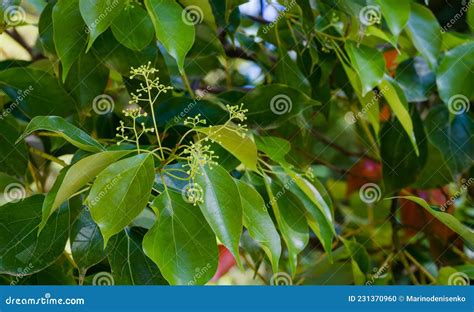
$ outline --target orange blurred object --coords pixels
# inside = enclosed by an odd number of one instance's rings
[[[350,169],[347,178],[347,189],[346,196],[348,196],[354,192],[359,190],[364,184],[369,183],[376,183],[381,180],[382,176],[382,169],[381,164],[371,159],[366,158],[362,159]]]
[[[396,60],[399,54],[398,54],[397,50],[393,49],[392,50],[388,50],[383,53],[387,69],[389,70],[391,76],[394,77],[395,75],[395,71],[398,65],[397,60]]]

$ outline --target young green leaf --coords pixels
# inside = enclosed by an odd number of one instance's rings
[[[148,202],[155,178],[154,171],[154,163],[152,154],[141,154],[118,161],[110,165],[99,174],[93,185],[86,201],[90,209],[92,217],[99,227],[104,239],[104,246],[106,246],[110,238],[124,229],[146,206]]]
[[[239,245],[240,237],[242,232],[243,220],[242,206],[238,189],[229,173],[224,169],[217,165],[211,168],[207,165],[201,168],[201,173],[195,179],[196,186],[200,191],[202,188],[202,202],[198,204],[204,216],[218,238],[229,250],[234,256],[240,266]]]
[[[180,72],[184,72],[184,61],[187,54],[193,45],[195,38],[195,32],[194,25],[185,22],[183,15],[183,10],[179,4],[174,1],[150,0],[145,0],[145,5],[154,25],[157,39],[161,42],[167,51],[176,61]]]
[[[23,139],[32,133],[39,130],[51,131],[59,135],[75,146],[86,151],[93,152],[99,152],[104,150],[103,146],[81,129],[73,125],[61,117],[55,116],[39,116],[32,119],[21,136],[18,138],[17,142]]]
[[[405,27],[409,19],[411,7],[410,6],[410,0],[377,0],[377,4],[380,6],[382,13],[386,20],[388,26],[394,37],[398,37]]]
[[[373,48],[363,45],[358,46],[355,42],[347,41],[345,47],[351,61],[352,66],[359,76],[360,80],[362,83],[362,96],[366,95],[371,90],[382,82],[385,71],[385,62],[381,52]]]
[[[261,244],[262,248],[269,258],[272,265],[273,272],[278,272],[278,266],[281,253],[281,244],[280,237],[271,218],[268,213],[264,200],[256,190],[244,182],[237,180],[236,181],[242,203],[243,213],[243,223],[249,232],[251,237]]]
[[[242,137],[242,134],[237,133],[237,129],[230,129],[224,126],[208,126],[210,127],[196,129],[196,130],[209,136],[211,140],[215,141],[231,153],[245,165],[249,169],[255,171],[257,170],[257,149],[255,144],[249,136]]]
[[[163,275],[171,285],[202,285],[208,282],[216,272],[218,255],[216,238],[198,207],[186,202],[181,194],[171,190],[166,190],[155,199],[151,206],[156,210],[159,217],[155,224],[145,236],[143,243],[143,250],[158,266]]]
[[[43,205],[43,216],[39,231],[41,231],[50,216],[62,203],[68,199],[88,183],[94,179],[99,173],[112,163],[131,153],[131,151],[106,151],[86,157],[82,159],[67,169],[65,168],[58,177],[49,193],[47,195]]]

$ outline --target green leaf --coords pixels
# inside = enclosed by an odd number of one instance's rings
[[[363,45],[357,45],[353,42],[347,40],[345,47],[351,61],[351,65],[357,73],[362,83],[362,96],[366,95],[370,91],[381,83],[383,79],[385,71],[385,62],[381,52],[373,48]]]
[[[474,100],[474,89],[472,86],[471,82],[474,78],[474,42],[461,45],[447,52],[441,62],[437,72],[436,81],[440,97],[447,104],[455,106],[456,98],[462,98],[461,95],[472,101]]]
[[[350,255],[352,266],[355,284],[357,285],[361,285],[366,282],[365,274],[367,274],[369,270],[370,260],[369,256],[366,250],[363,245],[354,240],[355,241],[348,240],[341,237],[341,240]]]
[[[186,21],[190,23],[195,25],[200,23],[204,21],[208,25],[212,28],[213,31],[216,31],[217,28],[216,23],[214,16],[212,7],[209,0],[178,0],[184,7],[186,13],[185,17]]]
[[[0,164],[1,170],[13,176],[23,177],[27,170],[28,162],[28,155],[26,143],[22,142],[18,144],[15,143],[16,138],[20,135],[18,123],[12,115],[9,115],[4,118],[0,114]]]
[[[243,217],[242,206],[238,189],[232,178],[226,170],[217,165],[211,168],[207,165],[201,168],[201,173],[195,178],[196,188],[202,191],[202,202],[198,204],[204,216],[218,238],[229,250],[234,256],[240,266],[239,246],[240,236],[242,232]]]
[[[56,78],[40,70],[29,68],[22,68],[18,67],[0,71],[0,88],[15,101],[22,112],[32,119],[34,116],[49,115],[54,115],[65,116],[74,111],[76,104],[73,98],[65,91]]]
[[[19,274],[19,269],[22,271],[29,267],[28,274],[32,274],[40,271],[53,264],[56,260],[63,252],[68,238],[69,226],[69,209],[67,204],[63,205],[62,208],[53,215],[39,236],[37,234],[37,229],[41,219],[41,209],[44,197],[41,195],[35,195],[19,202],[6,204],[0,207],[0,228],[2,228],[2,235],[0,235],[0,274],[4,274],[15,275]]]
[[[388,26],[394,37],[398,37],[399,35],[405,27],[409,19],[411,7],[410,6],[410,0],[376,0],[377,4],[380,6],[383,16],[384,16]]]
[[[401,63],[396,70],[396,77],[395,79],[403,91],[408,102],[422,102],[428,100],[429,95],[434,87],[436,78],[433,72],[429,71],[428,66],[421,58],[415,58],[413,59],[409,59]]]
[[[474,134],[474,125],[471,119],[467,113],[450,116],[449,110],[443,106],[439,106],[432,109],[429,113],[425,121],[426,128],[430,142],[436,147],[443,156],[443,161],[449,168],[451,172],[455,175],[463,172],[473,165],[474,145],[473,132]]]
[[[70,240],[71,250],[74,261],[77,265],[81,273],[85,273],[89,268],[103,260],[107,255],[103,247],[103,240],[98,227],[92,219],[88,209],[83,209],[71,227]]]
[[[161,42],[167,51],[176,61],[180,72],[184,72],[184,62],[186,55],[194,44],[195,34],[195,30],[193,25],[185,22],[183,18],[183,10],[180,5],[173,1],[151,0],[145,0],[145,5],[154,25],[157,39]]]
[[[284,187],[292,192],[299,200],[303,205],[304,209],[307,213],[306,217],[309,225],[320,241],[327,253],[331,258],[332,242],[336,232],[333,223],[333,211],[332,202],[327,192],[322,184],[315,179],[312,184],[306,179],[292,171],[289,167],[283,167],[287,175],[286,176],[280,175],[278,177],[282,182]]]
[[[56,49],[54,39],[54,30],[52,15],[54,4],[48,3],[42,12],[38,23],[39,41],[40,41],[44,51],[50,54],[56,55]]]
[[[55,116],[39,116],[32,119],[23,133],[17,141],[23,140],[26,137],[35,131],[42,130],[50,131],[56,133],[75,146],[86,151],[93,152],[99,152],[104,150],[103,146],[83,131],[65,120],[61,117]]]
[[[257,149],[255,143],[248,135],[242,136],[237,129],[231,129],[227,126],[211,126],[206,128],[200,128],[196,130],[207,135],[211,140],[215,141],[231,153],[245,165],[249,170],[257,171]]]
[[[282,237],[288,249],[288,259],[291,272],[293,276],[296,272],[298,255],[306,246],[308,244],[309,238],[308,226],[306,222],[304,208],[299,200],[294,195],[289,192],[285,192],[284,186],[279,185],[275,182],[271,181],[269,177],[265,177],[264,180],[266,189],[270,200],[270,204],[273,209]]]
[[[89,109],[93,103],[94,99],[99,95],[103,93],[107,85],[109,75],[109,71],[107,67],[105,67],[93,53],[81,53],[76,61],[70,70],[65,82],[65,87],[74,97],[81,108]]]
[[[285,155],[291,150],[291,146],[290,142],[284,139],[278,137],[270,136],[255,136],[255,140],[257,145],[258,150],[262,151],[269,157],[273,160],[278,162],[285,163]]]
[[[112,163],[132,152],[130,151],[106,151],[86,157],[82,159],[67,169],[64,169],[64,178],[60,173],[52,188],[47,195],[43,205],[43,220],[40,229],[45,224],[49,217],[62,203],[68,199],[89,182],[93,180],[99,173]]]
[[[144,236],[140,228],[127,228],[115,236],[110,240],[108,258],[112,271],[115,285],[165,285],[167,284],[154,262],[149,258],[145,254],[142,247]]]
[[[438,63],[438,59],[441,49],[442,40],[441,31],[441,27],[433,13],[427,8],[420,4],[412,3],[410,17],[407,26],[407,32],[415,47],[427,61],[432,69],[436,68]]]
[[[381,132],[381,155],[383,167],[383,179],[385,187],[385,193],[388,194],[410,185],[415,182],[426,162],[427,156],[427,142],[421,119],[415,109],[413,109],[412,117],[414,122],[414,131],[418,139],[418,143],[417,147],[420,155],[417,155],[407,135],[403,130],[401,123],[397,120],[393,120],[385,124]]]
[[[310,110],[315,106],[321,105],[320,103],[312,99],[299,90],[285,85],[277,84],[271,84],[257,87],[240,99],[239,102],[244,103],[245,107],[250,110],[247,114],[248,122],[256,124],[263,128],[273,128],[301,114],[304,110]]]
[[[104,239],[104,246],[106,246],[110,238],[124,229],[146,207],[152,188],[154,180],[154,166],[153,155],[147,153],[138,155],[118,161],[112,164],[100,173],[91,188],[90,192],[86,201],[90,209],[93,220],[98,224]]]
[[[87,47],[87,52],[99,35],[106,31],[112,23],[121,13],[124,9],[126,4],[126,0],[79,0],[79,4],[80,12],[86,24],[89,31],[89,41]],[[130,25],[131,29],[137,25]]]
[[[143,249],[146,255],[152,259],[158,266],[163,275],[171,285],[203,285],[211,279],[217,270],[218,255],[216,238],[199,209],[184,200],[181,194],[171,190],[167,190],[158,196],[152,204],[159,217],[152,229],[146,234],[143,243]]]
[[[87,38],[84,21],[82,19],[79,9],[79,0],[60,0],[54,5],[52,14],[53,24],[53,36],[57,54],[59,57],[63,66],[62,71],[62,80],[65,81],[70,69],[86,46]]]
[[[401,89],[394,80],[387,76],[385,80],[380,83],[379,87],[381,91],[395,115],[400,122],[414,148],[416,155],[419,155],[419,152],[417,142],[417,137],[415,136],[413,122],[410,116],[408,109],[408,104],[404,94]]]
[[[261,244],[262,248],[270,260],[272,265],[273,272],[278,272],[278,266],[281,253],[281,244],[280,237],[271,218],[268,213],[267,208],[263,199],[257,191],[247,184],[241,181],[237,180],[236,181],[242,203],[243,213],[243,223],[249,232],[251,237]]]
[[[433,216],[452,230],[461,236],[468,247],[472,250],[474,250],[474,233],[471,229],[464,225],[452,215],[448,213],[440,211],[431,207],[424,199],[418,197],[412,196],[402,196],[397,198],[401,198],[409,200],[414,202],[421,206]]]
[[[135,3],[127,6],[113,22],[111,28],[114,35],[117,40],[126,47],[132,50],[140,51],[150,44],[154,37],[153,24],[147,12],[139,5]]]

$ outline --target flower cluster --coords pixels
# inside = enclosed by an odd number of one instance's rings
[[[142,112],[141,108],[133,108],[122,111],[124,116],[132,119],[132,126],[127,126],[124,121],[120,121],[120,126],[115,129],[119,132],[115,135],[122,140],[116,143],[119,145],[124,142],[130,143],[137,144],[137,147],[140,139],[143,135],[150,132],[152,133],[156,130],[153,128],[147,128],[144,122],[139,122],[140,118],[145,118],[149,115],[145,112]]]

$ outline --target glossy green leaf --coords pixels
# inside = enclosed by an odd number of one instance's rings
[[[142,246],[144,238],[144,234],[142,230],[138,228],[127,228],[111,238],[109,245],[108,259],[111,267],[115,285],[165,285],[167,284],[160,272],[158,268],[152,260],[145,255]]]
[[[237,129],[232,129],[227,126],[210,126],[210,127],[195,129],[198,131],[207,135],[211,140],[215,141],[231,153],[245,165],[248,169],[256,171],[257,169],[257,149],[255,144],[249,136],[242,137],[242,135],[237,132]]]
[[[53,36],[57,54],[61,61],[62,67],[62,80],[65,81],[70,69],[86,46],[87,38],[85,25],[79,10],[79,0],[61,0],[57,2],[53,8],[52,16],[53,22]]]
[[[400,87],[399,87],[395,81],[388,77],[381,82],[379,88],[380,86],[381,91],[395,115],[400,122],[403,128],[407,134],[409,139],[412,144],[415,151],[418,156],[419,153],[417,142],[417,138],[414,132],[414,126],[408,110],[408,104],[404,94]]]
[[[76,104],[73,98],[65,91],[56,78],[40,70],[28,68],[22,68],[18,67],[0,71],[0,88],[15,101],[22,112],[31,118],[37,116],[52,115],[65,116],[74,111]]]
[[[426,128],[430,142],[436,147],[443,156],[443,161],[449,168],[453,174],[459,174],[470,168],[474,164],[473,160],[474,150],[474,140],[473,136],[474,130],[474,124],[471,118],[466,113],[457,115],[450,117],[450,112],[445,106],[438,106],[430,111],[425,121]]]
[[[98,224],[104,239],[104,244],[106,247],[110,238],[124,229],[146,207],[152,188],[155,176],[154,171],[154,163],[152,154],[141,154],[118,161],[112,164],[105,169],[98,175],[91,188],[90,192],[86,201],[90,209],[93,220]]]
[[[88,183],[94,179],[99,173],[112,163],[129,154],[132,151],[106,151],[89,156],[82,159],[67,169],[63,176],[59,175],[51,191],[48,193],[43,206],[43,220],[42,224],[45,224],[49,217],[62,203],[68,199]]]
[[[381,52],[373,48],[363,45],[357,45],[354,43],[349,41],[344,45],[351,61],[351,65],[357,73],[362,83],[362,97],[381,83],[383,79],[385,71],[385,62]]]
[[[150,44],[154,37],[153,24],[146,10],[137,4],[132,4],[127,6],[113,22],[111,28],[114,35],[117,40],[126,47],[132,50],[136,50],[140,51]]]
[[[42,270],[55,262],[56,260],[64,251],[69,232],[69,209],[67,204],[63,205],[61,209],[54,213],[45,227],[38,237],[37,232],[38,226],[41,220],[42,204],[45,196],[39,195],[35,195],[21,201],[0,206],[0,226],[2,229],[2,235],[0,235],[0,274],[16,275],[28,268],[28,275]]]
[[[285,192],[284,186],[279,185],[276,183],[271,181],[269,177],[265,177],[265,183],[267,192],[270,199],[269,205],[271,205],[274,213],[283,239],[288,249],[288,259],[291,275],[295,275],[298,260],[298,256],[308,244],[309,238],[308,226],[305,217],[304,208],[299,200],[294,195],[289,192]]]
[[[157,264],[166,280],[173,285],[202,285],[208,282],[216,272],[218,255],[216,238],[198,207],[186,202],[181,194],[174,191],[169,190],[164,192],[153,201],[152,206],[156,210],[159,217],[156,223],[145,236],[143,243],[144,252]]]
[[[438,62],[438,58],[440,53],[442,40],[441,33],[441,27],[433,13],[427,8],[420,4],[412,3],[410,17],[407,26],[407,32],[413,44],[430,65],[432,69],[436,69]]]
[[[81,129],[73,125],[62,118],[57,116],[39,116],[32,119],[23,133],[17,141],[21,140],[32,133],[39,130],[50,131],[56,133],[75,146],[86,151],[95,152],[99,152],[104,150],[103,146]]]
[[[436,81],[440,97],[446,104],[450,105],[457,106],[456,102],[460,100],[461,102],[464,101],[464,105],[466,105],[466,98],[472,101],[474,100],[474,89],[472,86],[471,82],[474,78],[474,43],[467,43],[459,46],[447,52],[441,62],[437,72]]]
[[[280,84],[274,84],[270,85],[258,86],[239,100],[249,111],[247,114],[248,122],[256,124],[263,128],[274,128],[299,115],[306,110],[311,111],[313,107],[320,105],[320,103],[312,99],[297,89],[292,88],[288,86]]]
[[[54,4],[48,3],[41,14],[38,24],[39,40],[45,52],[56,55],[56,49],[54,39],[54,31],[52,15]]]
[[[444,224],[452,230],[461,236],[463,240],[470,249],[474,251],[474,233],[471,229],[464,225],[457,219],[452,215],[448,213],[432,208],[424,199],[418,197],[412,196],[403,196],[398,198],[402,198],[407,199],[416,203],[422,207],[427,211],[434,217]]]
[[[417,147],[419,152],[418,156],[409,140],[408,136],[403,130],[401,123],[397,120],[393,120],[385,124],[381,132],[381,154],[383,169],[383,178],[385,189],[385,193],[388,194],[401,189],[415,182],[426,162],[427,156],[427,142],[426,137],[421,120],[417,112],[413,111],[412,116],[414,123],[414,132],[418,139]]]
[[[410,6],[411,0],[378,0],[376,1],[379,6],[390,30],[395,37],[398,37],[405,27],[409,19],[411,7]]]
[[[112,23],[121,13],[125,9],[126,0],[79,0],[79,4],[80,12],[87,26],[89,34],[89,39],[87,47],[88,51],[99,35],[106,31]],[[136,25],[130,25],[130,27],[134,27]]]
[[[272,268],[274,272],[278,272],[278,266],[281,253],[281,244],[280,237],[271,218],[268,213],[267,208],[263,199],[257,191],[249,185],[244,182],[237,180],[236,182],[239,192],[243,210],[243,223],[249,232],[250,236],[260,244],[270,260],[272,264]]]
[[[85,273],[89,268],[103,260],[107,255],[104,249],[104,243],[99,228],[92,219],[88,209],[83,209],[71,227],[70,240],[71,251],[74,261],[77,265],[80,272]]]
[[[195,178],[196,188],[202,191],[202,202],[198,204],[204,216],[214,232],[219,239],[229,250],[234,256],[237,262],[240,264],[239,248],[239,242],[242,231],[243,217],[242,206],[238,189],[233,180],[226,170],[217,165],[211,168],[207,165],[201,168],[201,173]]]
[[[420,102],[428,100],[428,97],[435,85],[435,74],[427,69],[428,65],[420,58],[416,58],[414,59],[409,59],[403,62],[397,67],[395,80],[403,91],[408,102]]]
[[[173,1],[151,0],[145,0],[145,5],[154,25],[156,36],[163,45],[169,54],[174,57],[181,72],[184,70],[184,61],[187,54],[193,45],[195,37],[195,30],[193,25],[189,23],[185,23],[185,19],[183,17],[183,10],[179,4]]]
[[[370,260],[369,256],[366,249],[361,244],[354,240],[355,241],[348,240],[341,237],[341,240],[350,255],[352,266],[355,284],[360,286],[366,282],[365,274],[367,274],[369,270]]]

